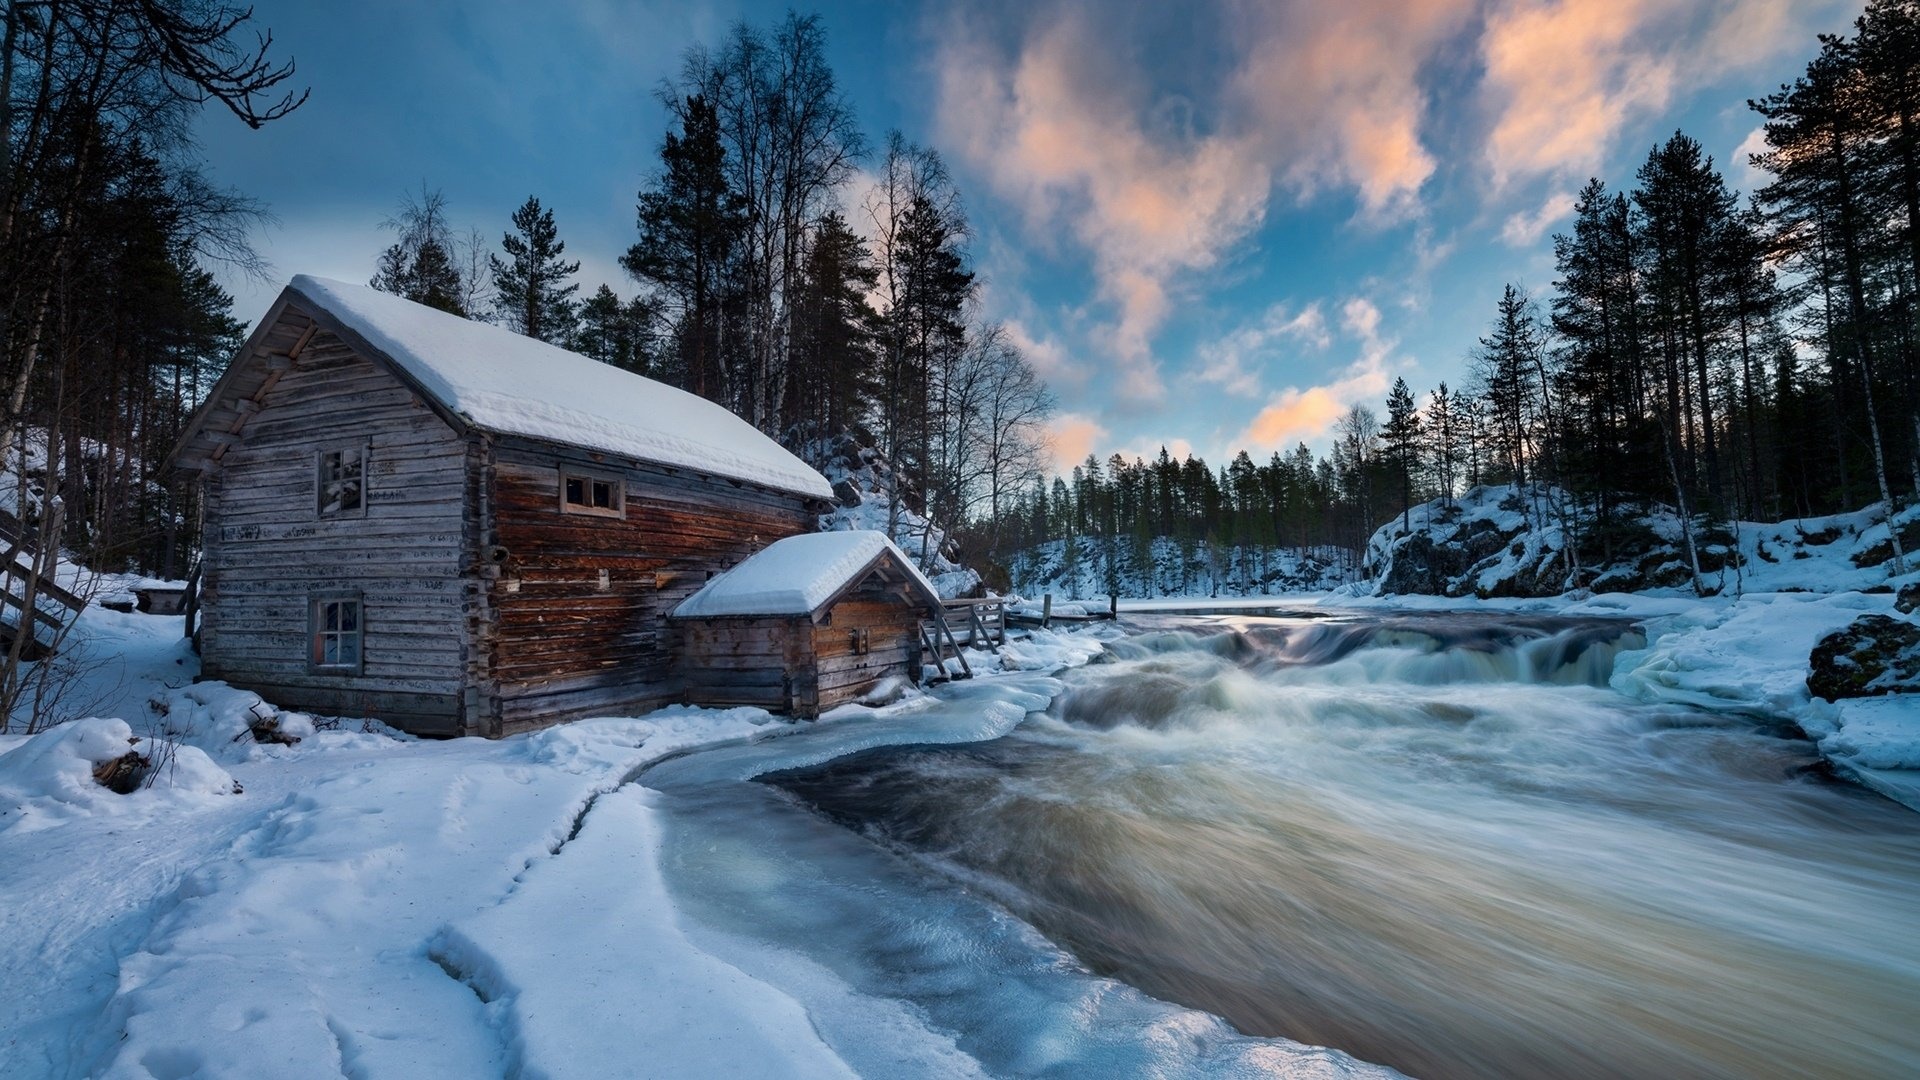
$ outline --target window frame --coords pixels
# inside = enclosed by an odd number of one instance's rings
[[[366,652],[366,607],[362,593],[354,589],[310,594],[308,599],[307,670],[313,674],[348,676],[358,676],[364,672]],[[330,604],[353,604],[356,616],[356,625],[351,632],[356,646],[352,663],[324,663],[321,659],[323,652],[322,639],[325,634],[344,635],[347,631],[324,629],[324,608]]]
[[[359,518],[366,516],[369,499],[370,461],[370,443],[364,440],[357,443],[340,443],[315,449],[313,504],[316,520]],[[348,452],[358,452],[360,464],[360,495],[358,504],[355,508],[332,511],[325,510],[324,496],[327,479],[327,460],[329,455],[344,454]]]
[[[557,470],[559,508],[564,513],[580,515],[624,519],[626,515],[626,483],[624,478],[615,474],[561,465]],[[593,493],[592,485],[603,483],[609,485],[612,504],[609,508],[569,501],[567,494],[568,483],[573,480],[579,480],[586,486],[584,490],[590,500]]]

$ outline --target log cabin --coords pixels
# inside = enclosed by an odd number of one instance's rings
[[[880,531],[848,531],[798,535],[779,540],[703,586],[674,611],[687,701],[708,705],[754,705],[807,718],[862,696],[884,679],[920,681],[923,625],[941,618],[941,597],[910,559]]]
[[[223,679],[285,707],[334,716],[376,717],[415,734],[499,736],[583,715],[631,714],[683,699],[686,691],[674,661],[678,641],[669,614],[713,578],[775,541],[812,531],[833,493],[821,475],[721,405],[501,328],[449,315],[367,287],[300,275],[287,286],[198,410],[171,458],[175,468],[196,475],[203,493],[197,604],[203,679]]]

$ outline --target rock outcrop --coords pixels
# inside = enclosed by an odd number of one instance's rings
[[[1829,700],[1890,694],[1920,692],[1920,624],[1880,614],[1868,614],[1821,640],[1810,655],[1807,683],[1810,693]]]

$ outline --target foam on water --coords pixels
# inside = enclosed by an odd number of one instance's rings
[[[1606,688],[1615,653],[1643,644],[1628,623],[1407,616],[1328,624],[1266,619],[1156,620],[1098,664],[1047,680],[981,684],[929,708],[893,747],[848,736],[839,747],[763,746],[646,780],[670,793],[675,838],[669,876],[725,955],[779,983],[847,988],[839,1000],[901,1000],[991,1072],[1105,1075],[1357,1068],[1286,1041],[1334,1046],[1421,1076],[1910,1076],[1920,1071],[1920,818],[1819,775],[1807,744],[1765,724],[1634,702]],[[822,1018],[859,1065],[859,1007]],[[1051,695],[1051,705],[1014,727],[1006,718]],[[777,769],[776,787],[739,781]]]

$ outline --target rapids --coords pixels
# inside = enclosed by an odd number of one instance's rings
[[[678,822],[668,874],[735,958],[760,938],[801,959],[764,973],[778,981],[821,968],[861,996],[905,1003],[991,1073],[1223,1073],[1358,1067],[1293,1045],[1324,1045],[1422,1077],[1920,1076],[1920,817],[1825,775],[1799,733],[1767,720],[1638,703],[1609,688],[1616,657],[1645,643],[1629,622],[1447,614],[1328,621],[1242,617],[1139,619],[1098,664],[1023,684],[1024,699],[985,683],[929,705],[925,731],[895,734],[909,745],[743,748],[657,779]]]

